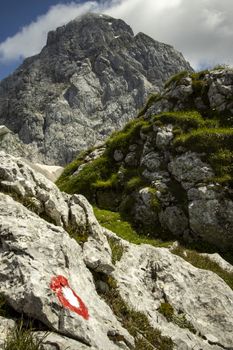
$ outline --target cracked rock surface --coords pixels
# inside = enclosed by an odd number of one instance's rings
[[[164,83],[171,75],[183,70],[193,71],[190,66],[179,52],[170,46],[156,41],[141,32],[135,35],[130,27],[122,20],[99,14],[86,14],[49,33],[46,45],[39,54],[26,59],[22,65],[10,76],[0,83],[0,124],[4,124],[17,135],[15,140],[10,137],[15,146],[14,155],[25,155],[30,159],[36,161],[40,160],[46,164],[58,164],[63,165],[71,161],[79,151],[93,145],[106,138],[111,132],[120,128],[130,119],[134,117],[151,91],[159,91]],[[9,141],[4,140],[4,148],[10,153]]]

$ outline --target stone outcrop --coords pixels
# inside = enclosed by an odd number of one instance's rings
[[[232,195],[233,173],[232,169],[233,149],[232,116],[233,112],[232,101],[233,74],[231,69],[227,68],[190,74],[186,72],[181,73],[173,77],[165,86],[164,92],[150,97],[145,107],[138,118],[126,125],[124,129],[107,140],[104,153],[100,156],[98,161],[85,158],[81,159],[69,174],[58,179],[58,184],[63,190],[73,193],[83,193],[91,201],[101,208],[118,211],[125,215],[140,229],[145,233],[154,236],[171,234],[178,239],[188,242],[197,241],[205,241],[214,246],[224,250],[231,250],[233,246],[233,204]],[[216,105],[217,96],[221,96],[221,103]],[[89,177],[89,171],[97,176]]]
[[[128,120],[132,119],[143,104],[149,92],[160,90],[164,82],[173,74],[185,69],[192,70],[181,54],[170,46],[156,41],[141,32],[135,35],[130,27],[121,20],[115,19],[105,15],[93,14],[87,14],[48,34],[47,44],[38,55],[26,59],[22,65],[10,76],[0,83],[0,123],[5,125],[16,134],[24,144],[30,145],[35,154],[34,159],[39,158],[46,164],[58,164],[63,165],[71,161],[80,151],[101,141],[113,131],[121,128]],[[17,155],[23,156],[24,151],[19,147]]]
[[[97,280],[110,275],[116,282],[115,287],[127,306],[131,309],[146,315],[151,326],[161,332],[163,337],[171,338],[175,350],[190,350],[196,347],[209,350],[231,349],[233,345],[232,333],[233,321],[233,292],[222,279],[212,272],[197,269],[167,249],[143,245],[137,246],[121,239],[112,232],[101,227],[94,216],[91,206],[82,195],[70,195],[60,192],[55,185],[20,159],[7,155],[1,152],[0,184],[1,182],[0,206],[0,293],[10,307],[20,314],[38,321],[44,326],[43,331],[34,329],[34,336],[43,340],[43,350],[88,349],[94,350],[135,349],[135,339],[122,325],[123,319],[116,317],[104,298],[97,293]],[[81,298],[88,310],[89,317],[84,317],[73,310],[63,306],[58,291],[66,285],[64,281],[54,289],[51,284],[51,278],[62,275],[67,279],[70,287]],[[26,197],[31,198],[41,190],[48,192],[47,200],[52,204],[53,210],[47,210],[45,199],[42,195],[38,200],[45,209],[44,215],[39,216],[33,207],[28,207]],[[108,243],[110,237],[123,247],[123,254],[114,265],[110,262],[112,253]],[[14,325],[14,321],[3,318],[1,322],[0,347],[2,349],[7,333]],[[174,314],[173,321],[167,319],[159,310],[163,303],[169,304],[173,309]],[[79,238],[85,226],[87,240],[81,244],[69,236],[76,232]],[[18,181],[21,187],[20,196],[17,191]],[[222,266],[228,264],[220,258]],[[62,290],[65,297],[71,295]],[[56,219],[55,224],[48,222]],[[73,231],[68,230],[71,225]]]
[[[125,243],[125,251],[122,258],[116,265],[114,275],[118,283],[119,289],[122,296],[130,306],[138,310],[146,313],[154,327],[161,329],[163,335],[170,336],[174,343],[176,348],[180,350],[198,348],[207,350],[212,349],[230,349],[233,344],[232,334],[231,330],[233,326],[232,309],[232,300],[233,294],[231,288],[226,288],[225,283],[212,272],[198,269],[192,266],[179,257],[172,254],[165,248],[155,248],[148,245],[142,245],[138,246]],[[165,302],[171,305],[178,318],[189,320],[189,326],[182,328],[172,322],[168,323],[165,317],[159,311],[160,304]],[[190,323],[196,329],[196,335],[190,330]],[[223,322],[219,325],[219,316]]]

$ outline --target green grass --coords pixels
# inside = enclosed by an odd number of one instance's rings
[[[127,221],[123,220],[120,214],[116,212],[112,212],[108,210],[105,210],[94,207],[94,212],[97,219],[100,223],[103,226],[115,233],[120,237],[132,243],[137,244],[149,244],[156,247],[168,247],[173,243],[170,241],[163,241],[159,239],[153,239],[146,236],[140,235],[134,230],[131,224]]]
[[[84,163],[84,159],[87,155],[93,151],[93,148],[90,148],[89,150],[81,152],[80,153],[78,157],[66,166],[59,178],[57,179],[56,183],[58,187],[64,187],[68,179],[70,179],[79,166]]]
[[[126,188],[126,192],[128,192],[128,193],[132,192],[137,189],[138,189],[144,185],[145,183],[141,177],[139,176],[133,176],[133,177],[129,179],[126,183],[125,188]]]
[[[206,154],[204,155],[203,160],[207,161],[212,167],[215,173],[216,177],[209,181],[217,181],[221,183],[228,183],[231,185],[233,181],[233,128],[201,128],[203,129],[194,130],[186,134],[179,135],[175,138],[174,143],[174,147],[182,146],[194,152]]]
[[[77,228],[79,227],[74,227],[73,225],[69,225],[69,226],[65,228],[68,233],[69,234],[71,238],[73,238],[81,245],[82,245],[86,242],[87,242],[89,236],[87,230],[85,231],[81,230],[81,231]]]
[[[133,120],[126,124],[122,131],[120,131],[113,133],[107,141],[106,144],[107,148],[106,149],[106,153],[109,157],[113,157],[114,151],[117,150],[121,150],[124,155],[128,152],[128,149],[130,145],[138,141],[138,140],[140,136],[140,128],[149,126],[149,122],[142,119],[143,118],[139,118]]]
[[[227,283],[232,290],[233,288],[233,273],[230,273],[224,270],[215,262],[209,259],[208,257],[200,255],[199,253],[194,250],[192,250],[186,249],[180,246],[175,248],[171,251],[172,253],[181,257],[185,260],[192,264],[194,266],[198,268],[211,271],[215,273],[220,277]]]
[[[114,170],[112,165],[108,157],[102,156],[85,165],[84,167],[77,175],[67,179],[67,180],[62,182],[62,183],[58,181],[57,184],[61,190],[71,194],[80,193],[84,195],[91,201],[94,195],[95,191],[93,185],[99,181],[107,180],[112,174]]]
[[[185,314],[181,312],[177,314],[172,306],[172,305],[167,302],[163,303],[161,303],[159,308],[158,311],[166,318],[168,322],[172,322],[177,325],[181,328],[186,328],[190,330],[191,332],[195,334],[196,332],[196,331],[192,324],[186,319]]]
[[[9,332],[6,340],[3,347],[3,350],[41,350],[43,349],[42,344],[43,340],[45,339],[46,335],[42,338],[40,339],[36,339],[33,335],[33,328],[29,324],[29,328],[25,328],[23,320],[21,320],[14,328],[14,329]]]
[[[169,80],[165,82],[164,87],[167,88],[173,83],[179,83],[179,81],[183,78],[188,76],[190,74],[186,71],[182,71],[172,76]]]
[[[177,112],[167,112],[159,114],[154,117],[154,122],[160,121],[163,124],[172,124],[182,128],[185,131],[189,129],[196,129],[205,125],[205,122],[199,112],[195,111],[181,111]]]
[[[195,152],[215,152],[220,149],[225,148],[233,150],[233,128],[203,128],[201,129],[191,131],[193,132],[176,137],[174,144],[176,146],[183,146]]]
[[[120,321],[123,327],[127,329],[130,334],[134,337],[135,341],[135,345],[134,350],[154,350],[155,348],[159,350],[169,350],[173,349],[173,344],[172,340],[167,337],[162,336],[160,331],[156,329],[151,326],[147,317],[144,313],[134,310],[128,306],[125,302],[121,297],[118,290],[116,281],[111,277],[105,277],[105,281],[108,285],[109,288],[107,292],[102,295],[107,304],[110,306],[113,312],[117,317]]]
[[[137,117],[140,117],[146,114],[147,111],[153,104],[163,98],[162,97],[160,94],[151,94],[148,98],[148,99],[144,106],[139,112]]]
[[[112,263],[115,265],[117,261],[120,261],[122,256],[124,252],[124,248],[123,246],[116,238],[112,237],[107,237],[108,241],[109,244],[112,252]]]

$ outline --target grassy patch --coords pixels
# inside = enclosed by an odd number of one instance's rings
[[[87,230],[79,230],[78,228],[73,226],[74,225],[68,225],[70,226],[66,227],[66,231],[67,231],[71,238],[73,238],[81,245],[82,245],[86,242],[87,242],[89,236]]]
[[[174,75],[166,82],[165,83],[164,87],[167,88],[173,83],[179,83],[182,78],[183,80],[183,78],[188,76],[190,74],[186,71],[182,71]]]
[[[182,146],[186,148],[195,152],[201,153],[205,153],[204,160],[208,162],[212,167],[216,175],[216,179],[210,179],[210,181],[218,181],[222,183],[226,182],[232,185],[233,175],[233,167],[232,163],[233,157],[233,128],[204,128],[202,129],[194,130],[189,133],[180,135],[175,138],[174,143],[175,146]]]
[[[176,146],[183,146],[195,152],[216,152],[220,149],[226,148],[232,150],[233,150],[233,129],[229,128],[202,128],[204,129],[193,130],[192,132],[176,137],[174,144]]]
[[[186,328],[190,330],[191,332],[195,334],[196,332],[196,331],[192,324],[186,319],[185,314],[181,312],[177,314],[171,304],[170,304],[166,302],[165,303],[161,303],[161,304],[158,310],[167,320],[168,322],[172,322],[177,325],[181,328]]]
[[[111,277],[107,277],[105,280],[109,287],[108,291],[102,295],[105,300],[111,308],[113,312],[117,317],[120,321],[123,327],[127,329],[130,334],[134,337],[135,341],[135,346],[134,350],[140,350],[145,349],[150,350],[154,350],[155,348],[159,350],[168,350],[173,349],[173,342],[167,337],[163,337],[160,331],[156,329],[151,326],[147,317],[144,313],[131,309],[125,302],[121,297],[117,288],[117,284],[115,280]]]
[[[156,193],[157,193],[157,189],[152,187],[150,187],[149,190],[149,192],[151,196],[150,205],[154,212],[157,213],[160,211],[161,207],[161,205]]]
[[[123,246],[118,240],[113,237],[108,237],[108,242],[110,246],[112,253],[112,263],[115,265],[117,261],[120,261],[124,251],[124,247]]]
[[[109,157],[113,157],[114,151],[117,150],[121,150],[124,155],[128,152],[129,145],[130,145],[137,142],[140,136],[140,130],[142,127],[146,127],[150,125],[148,121],[146,121],[141,118],[137,119],[135,119],[131,121],[124,127],[122,131],[120,131],[113,133],[107,141],[106,144],[107,148],[106,149],[106,153]]]
[[[100,181],[107,180],[111,175],[114,170],[112,164],[110,164],[110,160],[106,157],[102,156],[85,165],[81,171],[75,176],[70,177],[66,181],[59,185],[60,190],[64,191],[71,194],[76,193],[81,193],[86,196],[90,200],[92,200],[95,193],[93,185],[98,182],[96,181]]]
[[[103,226],[117,234],[120,237],[132,243],[137,244],[149,244],[153,246],[160,247],[168,247],[173,243],[170,241],[163,241],[159,239],[154,239],[146,237],[148,236],[139,235],[135,230],[130,223],[122,219],[121,215],[119,213],[101,209],[94,207],[94,212],[96,217],[102,226]]]
[[[36,339],[33,335],[33,330],[32,326],[25,328],[23,320],[21,320],[8,335],[3,347],[3,350],[41,350],[43,349],[42,344],[43,340],[45,339],[46,335],[42,338],[40,339]]]
[[[210,70],[202,70],[202,71],[191,73],[191,75],[190,75],[193,81],[194,80],[199,80],[204,78],[207,73],[208,75],[209,71]]]
[[[174,254],[179,256],[190,263],[194,266],[198,268],[211,271],[215,273],[221,277],[229,286],[232,290],[233,288],[233,273],[230,273],[224,270],[215,262],[211,260],[207,257],[199,254],[196,251],[192,250],[184,249],[184,248],[179,246],[179,247],[174,248],[171,252]]]
[[[56,183],[59,188],[65,186],[65,184],[67,181],[74,173],[78,168],[80,165],[84,163],[84,159],[87,155],[93,151],[93,148],[92,148],[87,151],[84,151],[80,153],[77,159],[76,159],[66,166],[61,175],[57,180]]]
[[[145,182],[143,180],[140,176],[133,176],[133,177],[129,179],[126,183],[125,188],[126,188],[126,192],[132,192],[137,189],[144,186]]]
[[[139,117],[140,117],[146,114],[147,111],[153,104],[163,98],[162,97],[160,94],[151,94],[148,99],[144,107],[139,111],[138,116]]]
[[[159,114],[154,117],[154,122],[161,121],[163,125],[164,124],[172,124],[182,128],[183,131],[186,131],[190,129],[196,129],[205,125],[205,122],[199,112],[195,111],[183,111],[181,112],[168,112]]]

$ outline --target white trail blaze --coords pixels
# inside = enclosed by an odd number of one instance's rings
[[[78,308],[80,305],[72,290],[68,287],[62,287],[62,292],[64,296],[69,302],[73,306]]]

